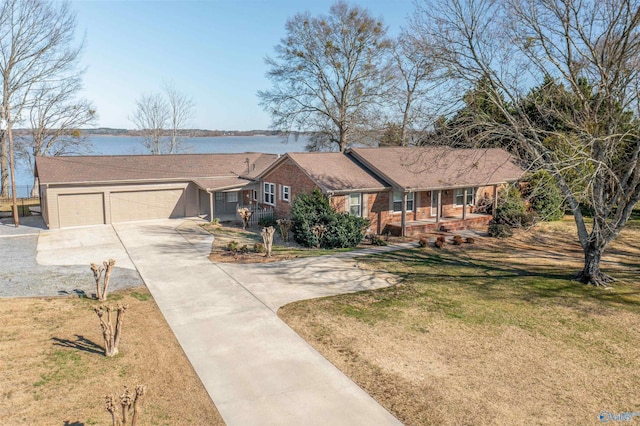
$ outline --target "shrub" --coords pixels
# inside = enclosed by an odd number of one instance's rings
[[[322,247],[327,248],[344,248],[357,246],[362,240],[364,236],[364,231],[369,223],[367,219],[343,213],[336,213],[326,226],[326,232],[322,241],[320,241]]]
[[[565,208],[563,195],[549,172],[544,170],[541,170],[528,177],[523,196],[528,200],[531,207],[543,221],[554,221],[563,218]]]
[[[488,232],[491,237],[501,238],[510,237],[513,233],[512,228],[507,225],[494,223],[489,225]]]
[[[372,245],[379,246],[387,246],[388,244],[382,237],[375,235],[372,239]]]
[[[533,225],[536,219],[534,215],[527,212],[526,205],[518,189],[512,185],[507,188],[502,190],[500,196],[495,216],[491,223],[494,224],[506,225],[512,228],[527,227]]]
[[[239,248],[239,243],[236,241],[232,241],[227,244],[227,250],[233,252],[237,252]]]
[[[247,245],[245,244],[239,248],[239,252],[243,254],[245,254],[249,253],[249,249]]]
[[[461,245],[463,241],[461,236],[459,235],[455,235],[453,238],[453,244],[456,245]]]
[[[263,243],[255,243],[254,246],[254,252],[259,253],[265,253],[266,251],[266,249]]]
[[[266,215],[259,219],[258,224],[261,227],[267,227],[271,226],[275,228],[277,226],[277,222],[274,215]]]
[[[301,194],[294,200],[291,213],[293,221],[293,232],[296,242],[307,247],[339,248],[354,247],[361,242],[364,236],[364,232],[369,223],[366,219],[342,213],[338,213],[332,208],[327,199],[317,188],[312,194]]]
[[[465,242],[469,244],[473,244],[475,243],[475,239],[471,237],[467,237],[465,241]]]
[[[445,243],[444,239],[437,238],[433,245],[438,248],[442,248],[446,243]]]
[[[428,246],[428,239],[425,237],[421,237],[419,240],[419,246],[423,248]]]

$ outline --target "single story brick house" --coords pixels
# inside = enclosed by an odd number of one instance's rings
[[[277,159],[277,155],[258,153],[236,154],[123,155],[117,156],[61,156],[37,158],[35,172],[38,177],[42,216],[50,229],[151,219],[204,216],[213,217],[226,214],[235,215],[237,207],[252,202],[259,188],[254,178]]]
[[[289,153],[282,156],[262,153],[95,156],[37,157],[36,164],[43,218],[50,228],[103,224],[138,220],[183,217],[235,217],[237,209],[244,206],[273,210],[277,217],[287,217],[290,213],[291,204],[297,195],[318,189],[326,195],[337,210],[370,219],[370,232],[379,234],[387,232],[397,235],[410,235],[437,229],[452,230],[470,225],[487,223],[492,217],[476,213],[477,200],[485,195],[495,201],[498,187],[521,178],[523,171],[506,151],[499,149],[453,149],[446,147],[385,147],[381,148],[354,148],[345,152]]]
[[[368,218],[371,223],[371,232],[379,234],[387,232],[397,235],[414,235],[428,230],[443,229],[448,230],[461,229],[472,224],[486,224],[492,218],[485,214],[476,214],[476,203],[482,196],[497,200],[497,189],[504,184],[518,180],[524,172],[506,151],[499,149],[454,149],[447,147],[417,147],[352,148],[345,153],[289,153],[282,156],[255,178],[261,181],[261,203],[274,207],[279,216],[288,216],[293,198],[304,191],[308,193],[317,188],[329,197],[333,206],[338,210]]]

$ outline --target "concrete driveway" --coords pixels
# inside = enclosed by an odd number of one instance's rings
[[[275,313],[278,307],[293,300],[390,285],[387,281],[370,275],[339,259],[305,259],[298,261],[257,265],[228,265],[213,264],[206,258],[212,238],[191,221],[172,220],[113,225],[116,232],[145,282],[226,423],[232,425],[387,425],[401,423],[281,321]]]

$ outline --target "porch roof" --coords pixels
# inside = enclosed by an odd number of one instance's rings
[[[255,182],[250,180],[237,177],[218,177],[216,178],[200,178],[192,179],[192,182],[196,184],[199,188],[205,191],[211,192],[212,191],[219,191],[240,188],[244,187]]]
[[[515,181],[523,175],[524,170],[515,163],[513,157],[504,150],[495,148],[487,149],[454,149],[449,147],[435,146],[423,147],[392,147],[370,148],[352,148],[347,153],[362,163],[391,184],[394,188],[412,192],[416,191],[483,186]]]

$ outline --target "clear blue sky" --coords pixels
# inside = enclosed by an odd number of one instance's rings
[[[190,127],[207,129],[234,130],[267,129],[270,122],[269,116],[258,106],[257,91],[266,89],[271,85],[265,77],[266,67],[263,59],[274,52],[273,48],[285,34],[284,27],[286,20],[299,12],[308,11],[315,15],[328,13],[332,0],[214,0],[192,1],[112,1],[75,1],[71,3],[77,14],[78,34],[85,34],[86,45],[82,61],[87,70],[84,80],[84,96],[94,102],[100,118],[98,125],[104,127],[134,128],[128,118],[134,110],[135,101],[141,94],[160,91],[164,81],[172,81],[179,90],[192,97],[196,103],[197,114]],[[349,3],[365,7],[377,18],[381,18],[389,28],[389,35],[396,35],[414,9],[413,0],[361,0]]]

